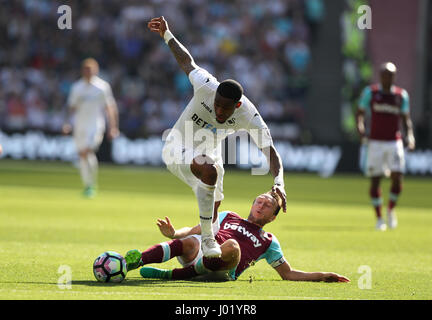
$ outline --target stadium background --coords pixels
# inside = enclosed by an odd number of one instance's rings
[[[371,1],[319,0],[291,1],[287,0],[223,1],[184,0],[90,1],[0,0],[0,141],[4,149],[0,166],[0,299],[141,299],[160,300],[164,307],[159,312],[172,313],[171,299],[230,301],[273,300],[272,311],[289,305],[278,300],[393,299],[432,299],[432,281],[430,176],[432,169],[431,91],[432,7],[429,0],[375,0]],[[121,285],[98,283],[94,278],[91,266],[96,256],[109,249],[124,254],[132,248],[145,249],[165,239],[155,225],[155,219],[168,215],[176,227],[193,226],[197,221],[197,202],[190,188],[163,167],[160,161],[161,133],[174,122],[193,92],[163,41],[145,28],[148,18],[162,14],[167,18],[174,33],[189,48],[199,64],[208,68],[220,78],[231,77],[240,80],[270,126],[286,170],[287,214],[280,214],[277,222],[267,225],[265,230],[276,235],[292,268],[308,271],[333,271],[351,278],[351,283],[333,284],[284,281],[263,260],[250,268],[234,283],[166,282],[143,279],[133,270]],[[377,80],[376,67],[384,60],[393,60],[399,68],[397,83],[409,90],[418,149],[408,155],[408,173],[417,175],[404,179],[403,195],[397,209],[400,227],[383,233],[375,231],[374,211],[370,204],[368,190],[369,180],[361,175],[358,166],[359,143],[354,128],[353,110],[362,86]],[[60,135],[70,84],[79,77],[80,61],[92,55],[101,63],[101,76],[111,82],[119,106],[122,136],[111,143],[104,141],[98,157],[107,162],[100,166],[98,195],[91,200],[82,196],[82,186],[78,171],[72,164],[76,156],[72,138]],[[247,214],[253,197],[272,186],[271,175],[251,177],[249,170],[227,170],[224,180],[225,197],[220,209]],[[57,7],[68,3],[72,8],[72,30],[59,30]],[[359,30],[356,23],[362,14],[356,10],[363,3],[372,7],[372,30]],[[388,199],[391,179],[384,179],[382,186],[384,202]],[[162,268],[179,267],[174,258]],[[328,176],[337,171],[330,179],[323,179],[313,172]]]
[[[411,109],[418,150],[407,155],[408,174],[432,174],[432,76],[432,6],[427,0],[351,0],[329,1],[320,0],[228,1],[93,0],[87,1],[2,0],[0,16],[0,140],[4,150],[2,157],[74,161],[76,155],[71,138],[60,135],[66,109],[66,101],[71,85],[79,76],[80,61],[92,55],[101,64],[101,77],[110,82],[119,108],[121,137],[112,142],[104,141],[99,152],[99,160],[125,164],[162,166],[160,154],[162,132],[173,125],[192,94],[191,86],[162,40],[147,30],[146,23],[151,17],[164,15],[172,31],[189,50],[199,65],[206,68],[220,79],[233,78],[242,83],[246,94],[257,107],[270,128],[287,170],[312,171],[328,177],[336,170],[358,172],[359,142],[355,133],[354,110],[361,89],[372,81],[377,81],[377,66],[384,61],[393,61],[398,67],[397,84],[407,89],[411,98]],[[62,3],[72,7],[72,29],[60,30],[57,25],[60,14],[56,11]],[[372,8],[372,30],[359,30],[356,21],[363,15],[356,10],[363,3]]]

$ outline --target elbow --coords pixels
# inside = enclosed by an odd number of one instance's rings
[[[185,73],[188,77],[190,72],[197,68],[197,65],[195,64],[193,59],[190,60],[180,65],[181,68]]]

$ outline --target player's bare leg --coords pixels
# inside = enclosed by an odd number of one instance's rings
[[[381,177],[372,177],[371,180],[370,193],[371,201],[375,211],[375,213],[377,220],[376,226],[376,230],[381,231],[385,231],[386,229],[386,225],[384,220],[382,217],[382,202],[381,191],[380,187]]]
[[[194,237],[190,237],[188,238],[182,239],[183,248],[183,252],[181,256],[180,256],[184,263],[188,263],[193,261],[196,257],[199,251],[199,241]]]
[[[217,170],[213,163],[212,159],[204,155],[194,158],[190,167],[193,174],[200,180],[196,192],[198,203],[201,227],[202,242],[201,244],[204,257],[221,257],[221,250],[214,237],[212,226],[212,221],[215,205],[215,191],[218,175]]]
[[[403,176],[401,172],[392,172],[391,175],[391,188],[389,197],[389,201],[387,209],[387,223],[390,229],[392,229],[396,228],[398,223],[397,221],[397,217],[394,209],[397,203],[400,194],[402,190],[402,178]]]
[[[189,279],[198,276],[208,274],[212,272],[230,270],[236,267],[240,261],[241,255],[240,247],[236,240],[230,239],[221,244],[221,258],[212,258],[212,259],[204,257],[198,260],[196,264],[183,268],[177,268],[172,270],[168,270],[151,267],[144,267],[139,270],[142,277],[147,278],[182,280]]]
[[[237,241],[233,239],[230,239],[226,241],[221,245],[222,251],[221,260],[225,262],[224,267],[228,270],[229,270],[235,267],[239,264],[241,256],[241,252],[240,247]]]
[[[90,198],[94,196],[95,192],[95,188],[98,168],[98,164],[97,160],[96,155],[93,150],[89,149],[84,149],[79,152],[80,162],[80,172],[83,184],[85,188],[83,192],[85,196]]]
[[[181,258],[185,264],[194,260],[199,251],[199,242],[194,236],[182,239],[177,239],[157,244],[142,252],[136,249],[128,251],[125,256],[127,264],[128,272],[146,264],[155,263],[163,263],[177,256]]]
[[[213,219],[212,222],[215,223],[218,218],[218,209],[221,203],[221,201],[218,201],[214,203]]]

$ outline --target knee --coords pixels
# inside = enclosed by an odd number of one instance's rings
[[[211,185],[215,185],[217,181],[218,176],[217,171],[214,165],[206,165],[203,171],[201,179],[204,183]]]
[[[402,186],[402,177],[400,176],[396,177],[395,177],[392,179],[391,190],[393,193],[397,193],[401,192]]]
[[[183,252],[189,252],[194,251],[195,247],[196,249],[196,244],[197,240],[193,238],[186,238],[181,240],[182,242]]]
[[[193,174],[203,182],[209,185],[215,185],[218,177],[218,173],[216,168],[212,160],[204,155],[194,158],[191,166],[191,170]]]
[[[240,260],[241,254],[240,247],[237,241],[233,239],[229,239],[223,243],[221,247],[222,253],[222,260],[229,262],[236,265]]]
[[[79,151],[79,157],[83,159],[87,158],[88,153],[87,150],[81,150],[83,151]]]
[[[399,173],[395,173],[397,174],[392,174],[391,178],[393,186],[394,185],[400,185],[402,182],[402,175]]]
[[[188,238],[186,238],[181,240],[182,244],[182,249],[183,253],[182,256],[188,260],[193,260],[198,252],[199,250],[199,241],[192,237]]]
[[[371,183],[370,185],[371,189],[375,190],[379,188],[380,186],[380,178],[376,177],[375,177],[371,179]]]

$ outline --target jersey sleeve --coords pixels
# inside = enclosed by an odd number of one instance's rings
[[[273,141],[271,136],[270,131],[261,116],[257,111],[252,117],[245,129],[249,134],[257,146],[258,148],[262,149],[273,145]]]
[[[370,104],[372,95],[371,89],[368,85],[368,87],[364,88],[360,97],[358,105],[359,109],[363,110],[367,110],[370,108]]]
[[[230,211],[224,211],[222,212],[218,212],[218,218],[212,225],[212,229],[214,234],[216,235],[220,229],[220,226],[222,222],[225,218],[229,212]]]
[[[218,218],[219,226],[223,220],[224,220],[227,215],[228,215],[229,211],[222,211],[224,212],[219,212],[218,214]]]
[[[193,70],[189,73],[189,79],[193,87],[195,92],[200,88],[207,83],[211,81],[217,81],[215,77],[212,75],[206,70],[202,68],[198,68]]]
[[[286,261],[283,254],[280,244],[277,238],[273,235],[272,242],[269,247],[266,251],[261,258],[265,258],[268,264],[269,264],[274,268],[275,268],[282,264]]]
[[[406,114],[408,114],[410,111],[410,104],[408,92],[406,90],[402,90],[402,100],[401,109],[401,113]]]
[[[104,95],[104,99],[106,106],[110,106],[114,104],[115,104],[115,100],[112,91],[111,87],[107,82],[104,87],[103,93]]]

